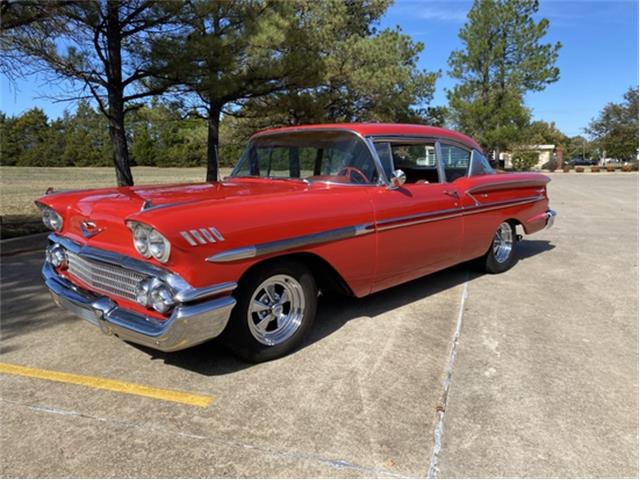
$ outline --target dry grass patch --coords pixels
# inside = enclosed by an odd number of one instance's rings
[[[115,186],[115,172],[113,167],[82,167],[65,168],[43,167],[11,167],[1,166],[0,171],[0,183],[1,187],[0,208],[1,237],[5,238],[43,231],[44,227],[40,221],[40,215],[33,202],[43,194],[50,186],[56,190],[75,189],[89,189]],[[200,182],[205,179],[206,167],[188,168],[133,167],[133,176],[138,185],[151,184]],[[223,176],[230,174],[230,169],[220,169]]]

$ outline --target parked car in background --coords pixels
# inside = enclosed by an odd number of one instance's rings
[[[285,355],[297,347],[314,322],[319,293],[334,290],[361,297],[468,260],[479,258],[486,272],[502,273],[515,264],[519,225],[527,235],[552,225],[556,213],[550,209],[546,188],[549,178],[539,173],[497,174],[489,165],[479,145],[469,137],[449,130],[417,125],[383,124],[332,124],[267,130],[254,135],[230,177],[220,182],[112,188],[48,194],[37,200],[45,224],[52,229],[42,275],[56,303],[121,339],[166,351],[181,350],[221,335],[235,353],[248,361],[263,361]]]
[[[581,157],[575,157],[568,161],[567,163],[572,166],[584,166],[597,165],[598,161],[597,160],[593,160]]]

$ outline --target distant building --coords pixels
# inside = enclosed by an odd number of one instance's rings
[[[523,147],[524,150],[535,151],[538,153],[538,163],[532,168],[538,170],[554,159],[557,161],[558,167],[562,164],[562,149],[552,144],[547,144],[545,145],[532,145]],[[500,153],[500,163],[503,168],[508,169],[513,167],[511,159],[512,159],[512,154],[508,152]]]

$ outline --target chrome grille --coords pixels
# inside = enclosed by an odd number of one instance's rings
[[[136,300],[136,286],[146,275],[117,266],[84,258],[72,252],[67,251],[69,263],[68,272],[81,280],[92,288],[104,293],[116,295],[134,301]]]

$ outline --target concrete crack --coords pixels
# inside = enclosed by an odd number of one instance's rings
[[[340,459],[329,458],[318,455],[296,451],[284,450],[263,447],[239,441],[225,439],[210,435],[204,435],[178,431],[152,425],[145,425],[109,417],[103,417],[72,410],[67,410],[40,405],[32,405],[0,397],[0,402],[17,406],[44,413],[82,418],[94,421],[117,425],[123,427],[169,435],[201,440],[244,449],[259,451],[273,457],[289,458],[306,461],[318,464],[323,464],[338,470],[348,470],[360,472],[366,477],[401,478],[410,478],[408,476],[380,468],[364,466]]]
[[[434,442],[430,464],[427,474],[427,478],[433,479],[437,478],[439,470],[438,464],[440,452],[442,447],[442,439],[444,431],[444,423],[448,396],[457,354],[457,349],[459,341],[463,320],[465,304],[468,294],[469,273],[467,273],[461,297],[459,311],[458,315],[450,353],[444,378],[441,398],[440,402],[436,408],[436,421],[433,434]]]

